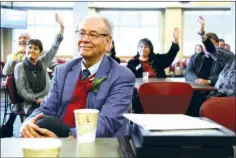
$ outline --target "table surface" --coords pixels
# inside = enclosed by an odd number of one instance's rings
[[[96,140],[94,143],[80,144],[76,142],[78,141],[74,138],[72,139],[66,138],[62,138],[62,146],[60,154],[60,157],[124,157],[119,145],[118,139],[116,138],[96,138]],[[23,157],[22,148],[21,150],[20,143],[26,138],[2,138],[1,141],[1,157]]]
[[[195,90],[210,91],[215,91],[216,89],[217,88],[208,85],[204,85],[191,82],[185,82],[185,79],[183,78],[150,78],[146,81],[145,81],[141,78],[136,78],[135,83],[135,88],[139,89],[137,88],[141,87],[139,86],[145,83],[160,82],[182,82],[189,83],[192,87]]]

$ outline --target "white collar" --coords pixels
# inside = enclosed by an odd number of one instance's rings
[[[97,71],[101,63],[103,58],[95,64],[88,68],[88,69],[90,72],[90,76],[94,75]],[[82,71],[83,73],[83,70],[87,69],[86,68],[84,65],[83,60],[81,63]]]

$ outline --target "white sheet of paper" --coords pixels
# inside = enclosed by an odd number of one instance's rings
[[[222,126],[212,123],[202,120],[198,118],[192,117],[186,115],[178,114],[123,114],[123,116],[147,130],[179,130],[198,129],[210,129],[221,128]]]

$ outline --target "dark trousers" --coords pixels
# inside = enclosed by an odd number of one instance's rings
[[[138,114],[143,113],[144,113],[140,100],[139,96],[138,95],[137,89],[135,88],[133,93],[132,104],[133,112],[136,113],[140,113]]]
[[[186,115],[197,117],[201,116],[199,115],[200,113],[200,108],[203,103],[207,98],[207,93],[200,91],[194,91],[189,106],[187,110]]]
[[[194,90],[193,95],[190,102],[189,107],[187,111],[186,115],[197,117],[201,116],[200,115],[200,109],[202,104],[208,99],[212,97],[224,97],[228,96],[224,93],[223,93],[216,91],[211,91],[210,93],[202,91],[195,91]]]

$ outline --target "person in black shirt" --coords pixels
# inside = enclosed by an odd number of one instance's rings
[[[112,44],[110,52],[106,54],[109,56],[118,63],[120,64],[120,59],[116,57],[116,53],[114,41],[112,41]]]

